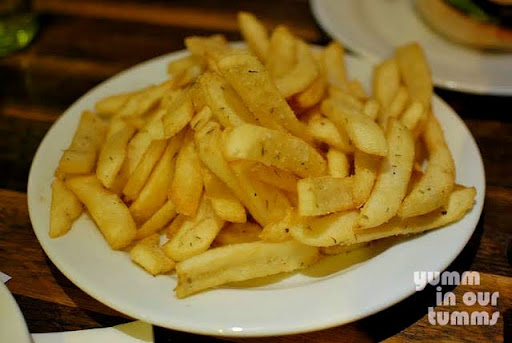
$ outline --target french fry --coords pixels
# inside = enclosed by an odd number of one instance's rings
[[[387,108],[383,109],[379,118],[379,124],[385,129],[387,126],[388,121],[392,118],[398,118],[406,108],[409,98],[409,96],[406,87],[400,86],[394,97],[391,102]]]
[[[256,241],[260,240],[259,235],[263,229],[259,225],[251,222],[246,222],[244,223],[232,223],[222,228],[216,237],[212,245],[216,246],[221,246],[233,244],[247,243]]]
[[[121,249],[125,247],[133,241],[136,235],[136,225],[127,207],[117,195],[104,188],[95,175],[86,175],[69,178],[65,181],[66,187],[73,192],[80,202],[84,204],[108,243],[112,249]]]
[[[175,266],[175,262],[166,256],[159,244],[160,240],[160,236],[158,234],[154,234],[138,242],[130,251],[130,256],[133,261],[142,267],[152,275],[157,275],[170,272]]]
[[[290,105],[296,113],[301,113],[319,104],[323,99],[325,95],[326,91],[326,80],[324,75],[320,74],[317,78],[310,83],[308,87],[299,93],[290,98],[289,101]]]
[[[103,118],[110,118],[117,114],[124,105],[136,92],[128,92],[126,93],[116,94],[104,98],[98,101],[95,105],[95,110],[98,115]]]
[[[305,268],[316,262],[319,258],[318,248],[308,246],[292,241],[279,243],[255,242],[230,245],[213,249],[188,259],[177,264],[176,268],[178,279],[178,285],[175,292],[180,299],[200,291],[230,282],[246,280]]]
[[[299,121],[286,101],[281,95],[271,78],[269,74],[258,59],[253,56],[244,54],[227,55],[218,62],[219,69],[224,76],[237,92],[247,107],[252,113],[260,125],[273,129],[287,130],[294,135],[308,142],[312,141],[306,126]]]
[[[215,214],[208,200],[203,197],[196,217],[191,217],[183,222],[183,224],[172,233],[170,238],[163,246],[164,253],[173,260],[178,261],[182,261],[199,254],[207,250],[224,224],[224,221],[219,219]]]
[[[175,204],[170,200],[168,200],[137,230],[136,239],[138,240],[143,239],[152,235],[160,231],[161,230],[176,217],[177,214]]]
[[[126,157],[127,145],[129,141],[135,132],[135,128],[127,126],[108,138],[100,151],[96,169],[96,175],[98,178],[106,188],[111,189]]]
[[[416,216],[430,212],[442,206],[447,200],[455,184],[455,166],[449,149],[445,141],[443,131],[439,123],[432,113],[429,116],[422,136],[425,142],[429,157],[427,167],[422,177],[416,186],[404,199],[401,207],[398,212],[399,216],[405,218]]]
[[[307,123],[309,131],[316,141],[328,144],[328,145],[341,151],[346,153],[353,152],[354,148],[346,132],[343,128],[337,128],[331,120],[327,118],[320,114],[315,114],[310,117]]]
[[[328,84],[329,84],[343,90],[347,89],[348,85],[347,74],[345,63],[345,52],[343,46],[338,42],[333,41],[324,49],[322,61],[324,70],[329,71],[326,73]]]
[[[189,55],[176,60],[174,60],[168,63],[167,68],[167,73],[172,76],[176,77],[185,71],[189,68],[193,66],[200,65],[201,63],[201,59],[196,56],[190,55]]]
[[[401,84],[400,73],[397,62],[395,58],[391,58],[382,62],[374,68],[373,79],[373,95],[380,105],[382,109],[387,108],[395,97]]]
[[[285,216],[280,220],[269,224],[265,226],[259,235],[259,239],[269,242],[282,242],[293,238],[291,237],[289,226],[290,228],[291,219],[293,212],[292,208],[287,210],[287,211]]]
[[[312,84],[319,75],[319,72],[317,64],[308,45],[301,40],[297,40],[296,45],[296,63],[293,68],[289,72],[278,78],[275,78],[275,83],[280,93],[283,98],[288,98],[305,90]]]
[[[134,219],[138,223],[143,223],[149,219],[166,201],[168,197],[168,191],[173,177],[175,156],[178,152],[180,148],[182,140],[182,135],[177,135],[170,140],[161,158],[153,169],[147,181],[136,199],[130,206],[130,211]]]
[[[264,183],[250,177],[250,171],[252,168],[253,163],[246,161],[238,161],[230,165],[242,186],[242,189],[248,198],[251,205],[250,211],[253,216],[262,226],[280,220],[284,216],[291,205],[286,195],[277,188]]]
[[[370,195],[377,177],[380,164],[380,160],[371,155],[361,151],[356,150],[354,154],[354,173],[353,196],[356,207],[362,206],[367,200]]]
[[[383,130],[378,125],[365,115],[356,110],[346,106],[342,106],[338,103],[331,100],[324,100],[322,104],[322,109],[329,119],[331,119],[334,124],[343,129],[345,129],[351,140],[358,149],[369,154],[381,156],[386,156],[388,152],[387,142]]]
[[[139,117],[145,114],[158,104],[164,95],[170,90],[172,85],[172,81],[167,81],[157,85],[153,85],[146,88],[132,95],[124,104],[119,110],[120,117],[124,118],[128,118]]]
[[[333,212],[351,209],[355,207],[352,191],[353,185],[353,179],[349,178],[337,178],[329,176],[323,176],[321,177],[301,179],[297,184],[298,204],[298,214],[302,216],[318,216],[328,214]]]
[[[351,94],[358,99],[365,101],[368,99],[368,95],[367,95],[365,90],[360,81],[356,79],[351,79],[353,80],[348,81],[347,86],[349,93]]]
[[[312,147],[297,137],[281,131],[273,130],[259,126],[249,124],[245,124],[235,128],[227,129],[224,141],[224,154],[227,159],[232,161],[241,159],[260,162],[268,166],[272,166],[290,171],[304,177],[322,175],[326,169],[326,162],[322,156]]]
[[[267,59],[270,44],[267,30],[263,24],[253,15],[247,12],[238,12],[238,24],[242,35],[244,39],[247,43],[249,47],[256,55],[260,60],[260,61],[265,62]]]
[[[346,153],[332,148],[331,147],[327,153],[327,158],[329,175],[333,177],[340,178],[344,178],[349,176],[351,164],[349,158]]]
[[[403,113],[400,119],[403,125],[409,129],[410,131],[415,132],[419,125],[424,119],[427,115],[424,106],[419,102],[415,102],[417,101],[411,103]]]
[[[162,121],[164,132],[165,138],[169,138],[172,137],[182,130],[190,121],[194,114],[194,109],[189,92],[178,104],[174,104],[168,107],[165,114],[162,117]]]
[[[102,120],[89,111],[84,111],[79,122],[71,143],[66,151],[64,151],[55,174],[58,178],[63,179],[66,175],[83,174],[91,173],[94,169],[99,151],[105,137],[106,127]]]
[[[415,234],[447,225],[460,219],[473,207],[476,190],[474,187],[465,187],[456,185],[453,192],[449,195],[446,203],[441,207],[431,212],[422,215],[406,218],[395,217],[388,222],[379,226],[373,228],[356,230],[356,242],[366,242],[391,236]]]
[[[167,140],[154,140],[150,145],[131,175],[129,177],[122,191],[127,200],[132,201],[136,199],[144,186],[158,160],[160,159],[167,145]]]
[[[411,175],[414,159],[415,144],[412,134],[407,128],[397,121],[392,118],[387,131],[387,138],[389,149],[389,153],[387,157],[382,159],[379,169],[379,172],[372,192],[369,198],[361,210],[357,224],[361,227],[368,228],[374,227],[384,223],[394,216],[397,212],[405,196]]]
[[[379,103],[375,100],[374,99],[370,99],[365,102],[362,112],[374,121],[377,119],[380,111],[380,107]]]
[[[185,38],[185,45],[187,49],[191,54],[193,56],[199,57],[200,59],[204,60],[208,54],[217,51],[222,52],[230,49],[227,41],[224,36],[219,34],[215,34],[207,37],[201,36],[190,36]]]
[[[278,25],[273,31],[270,38],[266,67],[273,79],[279,78],[289,73],[297,61],[296,51],[297,45],[297,40],[285,25]]]
[[[269,167],[260,163],[254,163],[249,171],[251,177],[275,187],[288,192],[297,192],[297,184],[298,178],[294,174],[280,169]]]
[[[363,111],[364,107],[364,102],[347,91],[338,88],[331,85],[328,90],[330,98],[337,102],[340,102],[355,109],[359,111]]]
[[[215,73],[204,73],[198,82],[202,88],[206,103],[212,111],[216,119],[225,127],[237,126],[246,123],[257,123],[254,117],[244,104],[238,95],[227,81],[221,76]]]
[[[220,219],[234,223],[245,223],[247,219],[245,209],[241,202],[234,195],[230,190],[227,185],[223,183],[220,179],[207,168],[203,168],[202,172],[206,198],[209,199],[212,207],[215,212]]]
[[[313,217],[293,216],[291,221],[290,232],[294,239],[302,243],[310,246],[325,247],[343,244],[349,244],[355,241],[355,236],[352,228],[356,222],[358,217],[358,211],[352,210],[353,211],[339,212],[319,217]]]
[[[52,198],[50,210],[50,215],[49,234],[51,238],[59,237],[67,233],[71,229],[73,222],[83,213],[82,205],[75,195],[71,191],[67,189],[63,181],[55,179],[52,184]]]
[[[196,150],[192,131],[188,131],[184,139],[176,159],[174,175],[169,190],[168,197],[174,202],[177,212],[185,215],[194,216],[199,205],[203,188],[203,182],[200,162]]]
[[[395,54],[401,77],[407,88],[410,97],[412,101],[418,101],[424,105],[426,109],[430,108],[433,91],[432,79],[426,58],[421,47],[416,43],[411,43],[397,48]]]

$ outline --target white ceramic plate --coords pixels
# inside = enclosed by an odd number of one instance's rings
[[[33,161],[28,184],[28,200],[30,215],[34,230],[44,250],[55,265],[76,285],[95,298],[113,308],[128,315],[163,327],[203,334],[231,336],[255,336],[287,334],[310,331],[339,325],[370,315],[400,301],[414,292],[413,271],[442,271],[458,254],[471,236],[481,213],[485,183],[481,156],[469,131],[456,114],[438,98],[434,98],[434,108],[446,131],[449,145],[456,161],[458,183],[477,186],[478,194],[473,210],[456,224],[400,243],[367,261],[326,277],[314,277],[298,274],[276,283],[250,288],[219,288],[180,300],[175,297],[173,290],[176,284],[175,276],[152,277],[132,263],[127,254],[111,250],[89,217],[83,214],[68,234],[58,239],[48,238],[50,200],[53,174],[63,150],[69,145],[82,110],[91,109],[97,100],[111,94],[133,90],[152,83],[163,81],[166,75],[166,63],[185,54],[179,52],[163,56],[138,65],[108,80],[87,93],[66,111],[50,130],[42,142]],[[372,69],[368,63],[349,57],[347,61],[351,75],[364,81],[368,87]]]
[[[418,41],[424,48],[432,70],[434,83],[440,87],[460,91],[498,95],[512,95],[512,53],[495,53],[483,52],[450,42],[430,29],[416,13],[413,0],[311,0],[311,6],[314,14],[322,27],[333,37],[339,40],[349,48],[355,52],[369,58],[373,63],[392,55],[394,47],[412,41]]]
[[[0,281],[0,342],[10,342],[29,343],[32,341],[23,316],[14,298],[6,286]]]

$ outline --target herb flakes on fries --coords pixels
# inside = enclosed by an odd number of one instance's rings
[[[190,54],[167,65],[167,81],[133,92],[113,95],[98,101],[93,112],[84,112],[69,148],[64,151],[55,175],[50,213],[50,237],[65,235],[84,210],[90,215],[112,249],[127,251],[134,263],[153,275],[177,273],[176,296],[181,298],[225,284],[305,269],[330,255],[352,250],[373,241],[393,236],[417,234],[459,221],[473,207],[476,189],[455,184],[455,165],[441,127],[431,106],[433,93],[432,78],[421,47],[414,43],[397,48],[396,53],[374,68],[372,94],[363,88],[359,80],[351,78],[344,61],[344,47],[338,42],[332,42],[326,47],[312,47],[281,24],[270,32],[254,15],[243,12],[238,17],[241,32],[247,43],[247,48],[231,47],[222,35],[189,37],[184,41]]]

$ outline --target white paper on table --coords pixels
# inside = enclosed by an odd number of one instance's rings
[[[120,343],[154,343],[152,325],[148,323],[140,321],[135,321],[129,323],[118,325],[113,327],[63,332],[32,334],[33,343],[84,343],[97,342]]]
[[[5,283],[11,279],[12,278],[8,275],[4,273],[0,272],[0,281],[1,279],[2,283]]]

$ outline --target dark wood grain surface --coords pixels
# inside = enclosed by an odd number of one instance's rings
[[[34,0],[34,8],[39,15],[40,29],[34,41],[28,48],[0,59],[0,270],[13,278],[7,283],[21,308],[31,332],[38,333],[104,327],[127,322],[131,319],[98,302],[71,283],[48,259],[36,239],[28,216],[26,190],[29,170],[36,149],[49,128],[65,109],[91,88],[114,74],[137,63],[184,47],[183,38],[195,34],[224,33],[229,40],[240,39],[235,14],[240,10],[252,11],[270,27],[284,22],[298,35],[312,43],[325,44],[329,39],[316,23],[306,0],[212,0],[208,1],[192,0],[157,1],[129,0]],[[458,112],[476,139],[484,160],[487,182],[484,212],[474,234],[464,250],[447,270],[460,271],[472,270],[480,272],[482,280],[479,286],[456,286],[453,290],[459,300],[466,291],[499,291],[500,297],[496,310],[501,311],[498,323],[493,326],[430,325],[427,315],[427,307],[435,305],[435,290],[432,286],[377,314],[350,324],[321,331],[291,336],[230,340],[238,342],[351,342],[374,341],[399,342],[413,341],[430,342],[499,342],[512,340],[512,268],[511,263],[512,211],[512,98],[465,94],[437,89],[437,93]],[[220,338],[200,336],[154,327],[156,342],[217,342]],[[463,303],[453,307],[436,307],[437,311],[469,310]]]

